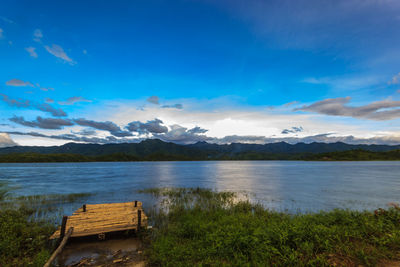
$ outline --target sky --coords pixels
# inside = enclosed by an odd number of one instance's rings
[[[59,145],[70,142],[103,143],[137,142],[149,138],[184,144],[202,141],[213,143],[265,143],[285,141],[289,143],[336,142],[375,144],[400,144],[400,0],[246,0],[212,0],[84,1],[38,1],[0,0],[0,147],[19,145]]]

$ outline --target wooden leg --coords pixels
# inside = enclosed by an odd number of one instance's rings
[[[61,227],[60,236],[60,240],[62,240],[63,239],[65,235],[66,225],[68,217],[69,216],[63,216]]]

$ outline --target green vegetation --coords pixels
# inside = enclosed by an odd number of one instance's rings
[[[190,158],[189,156],[173,154],[163,153],[154,153],[141,157],[136,156],[123,153],[117,153],[95,156],[88,156],[76,154],[50,154],[28,153],[11,153],[13,154],[0,155],[0,163],[23,163],[38,162],[36,163],[45,162],[112,162],[135,161],[178,161],[197,160],[201,160],[201,158]]]
[[[17,163],[40,162],[112,162],[135,161],[184,161],[207,160],[294,160],[317,161],[356,161],[389,160],[400,160],[400,150],[396,150],[383,152],[375,152],[363,150],[350,150],[346,151],[323,153],[274,153],[252,152],[252,151],[233,154],[227,153],[212,155],[201,154],[185,155],[163,152],[156,152],[142,156],[138,156],[122,153],[118,153],[95,156],[88,156],[76,154],[50,154],[28,153],[17,153],[0,155],[0,162],[5,163]]]
[[[395,146],[381,145],[353,145],[342,143],[298,143],[293,145],[283,142],[264,144],[245,144],[235,143],[223,145],[211,144],[204,142],[188,145],[182,145],[166,142],[156,139],[149,139],[138,143],[106,144],[84,144],[70,143],[60,146],[45,147],[35,146],[19,146],[0,148],[0,162],[6,163],[11,162],[83,162],[126,161],[183,161],[206,160],[400,160],[400,145]]]
[[[150,210],[146,210],[154,227],[152,231],[145,231],[142,236],[146,245],[145,254],[150,266],[309,266],[359,266],[374,266],[383,263],[398,263],[400,259],[400,206],[394,205],[388,209],[380,209],[373,212],[364,211],[338,210],[306,214],[290,214],[268,210],[257,204],[252,204],[243,196],[230,192],[219,192],[198,188],[150,188],[139,192],[151,194],[161,204]],[[46,217],[39,218],[35,215],[40,208],[53,214],[50,207],[56,207],[60,203],[70,203],[89,196],[88,194],[58,195],[18,197],[11,196],[6,184],[2,183],[0,192],[5,192],[0,202],[0,266],[42,266],[54,249],[54,243],[49,242],[48,238],[55,228]]]
[[[327,266],[331,265],[348,266],[373,266],[384,261],[399,261],[400,243],[400,208],[396,206],[386,210],[378,210],[374,213],[343,210],[338,210],[308,214],[289,214],[266,210],[262,206],[245,201],[238,201],[235,194],[201,189],[149,189],[142,191],[152,194],[162,202],[161,208],[150,212],[155,228],[148,236],[148,248],[146,252],[150,265],[157,266],[306,266]]]
[[[29,218],[30,214],[29,211],[22,209],[16,210],[2,210],[0,213],[0,266],[42,266],[50,256],[52,250],[52,246],[48,239],[54,230],[55,227],[44,221],[33,221]]]
[[[331,152],[330,153],[312,154],[308,155],[307,160],[325,160],[330,161],[328,160],[339,161],[360,161],[383,160],[381,161],[390,160],[400,160],[400,150],[396,150],[384,152],[375,152],[363,150],[349,150],[351,151]]]
[[[59,222],[62,210],[61,204],[69,203],[73,203],[89,196],[90,194],[46,195],[40,195],[13,197],[12,192],[12,188],[8,187],[6,183],[0,182],[0,266],[42,266],[46,262],[54,248],[54,243],[49,241],[50,235],[54,232],[55,228],[54,222]]]

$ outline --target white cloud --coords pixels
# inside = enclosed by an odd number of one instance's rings
[[[9,23],[10,24],[14,24],[15,22],[10,19],[7,18],[3,16],[0,16],[0,19],[4,21],[5,22]]]
[[[34,33],[33,34],[34,38],[33,39],[35,42],[39,42],[40,43],[43,36],[43,34],[41,30],[39,29],[35,29]]]
[[[33,47],[28,47],[24,49],[29,53],[31,57],[36,58],[38,57],[38,55],[35,50],[37,49]]]
[[[398,74],[394,75],[390,81],[388,83],[389,85],[398,84],[400,83],[400,71]]]
[[[67,62],[72,65],[76,64],[76,62],[75,62],[69,57],[61,46],[54,44],[51,47],[46,45],[45,48],[48,52],[56,57],[61,59],[66,62]]]
[[[5,133],[0,133],[0,148],[5,147],[6,147],[14,146],[19,145],[13,141],[10,137],[9,134]]]
[[[380,85],[380,84],[385,82],[385,78],[383,76],[371,75],[365,75],[351,76],[345,75],[347,76],[333,77],[319,77],[317,78],[313,77],[307,78],[301,81],[301,82],[310,84],[325,85],[334,90],[339,92],[350,91],[354,91],[362,89],[364,90],[369,89],[374,86]]]

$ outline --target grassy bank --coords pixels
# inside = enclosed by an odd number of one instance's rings
[[[400,210],[396,207],[374,212],[363,212],[339,210],[309,214],[297,214],[293,215],[266,210],[261,206],[244,201],[236,202],[234,193],[220,193],[202,189],[151,189],[144,191],[154,195],[163,203],[163,208],[151,214],[156,231],[149,236],[147,254],[150,266],[266,266],[302,266],[306,265],[323,266],[335,265],[342,266],[373,266],[381,262],[398,260],[400,249]]]
[[[164,189],[156,188],[140,191],[153,195],[160,205],[146,211],[154,227],[152,231],[144,232],[142,236],[146,247],[145,254],[149,266],[333,266],[374,266],[384,263],[400,262],[400,208],[394,205],[390,208],[373,212],[362,212],[346,210],[339,210],[306,214],[290,214],[268,210],[257,204],[253,204],[233,192],[216,192],[211,190],[196,188],[186,188]],[[0,266],[42,266],[54,249],[54,244],[48,241],[48,237],[54,230],[55,226],[43,217],[37,217],[38,209],[54,214],[53,209],[60,203],[68,203],[81,200],[87,194],[14,197],[2,186],[0,192]]]
[[[62,213],[62,204],[73,203],[81,200],[89,196],[89,194],[44,195],[24,196],[16,197],[12,195],[13,188],[8,187],[6,183],[0,183],[0,266],[43,266],[53,251],[55,243],[49,241],[49,238],[56,228],[54,222],[58,222]]]

